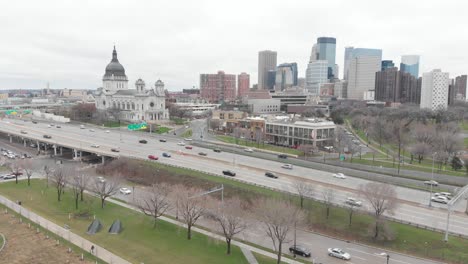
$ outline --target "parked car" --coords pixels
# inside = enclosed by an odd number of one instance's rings
[[[220,153],[221,153],[221,149],[216,148],[212,150],[215,152]]]
[[[129,188],[123,187],[121,188],[119,189],[121,190],[119,190],[121,194],[128,195],[132,193],[132,192]]]
[[[439,196],[447,198],[449,200],[453,199],[452,198],[452,194],[447,192],[442,192],[438,193],[435,193],[434,196]]]
[[[164,152],[162,155],[164,156],[162,157],[165,157],[170,158],[171,156],[171,154],[169,153]]]
[[[90,146],[94,148],[98,148],[101,146],[97,144],[93,144],[93,145]]]
[[[426,185],[433,186],[438,186],[439,183],[437,181],[431,180],[429,181],[424,181],[425,186]]]
[[[246,152],[251,153],[253,152],[253,149],[249,148],[243,150]]]
[[[139,143],[146,144],[147,144],[147,140],[141,139],[143,140],[139,140]]]
[[[194,148],[191,146],[185,146],[185,150],[186,149],[192,150]]]
[[[167,142],[167,140],[165,139],[161,139],[158,141],[163,142]]]
[[[120,150],[116,148],[112,148],[111,151],[114,152],[120,152]]]
[[[338,248],[328,248],[328,255],[334,257],[339,258],[345,260],[349,260],[351,259],[351,255],[350,254],[343,251],[342,249]]]
[[[271,172],[265,172],[265,176],[271,178],[277,179],[279,177],[277,175]]]
[[[305,257],[311,257],[311,252],[309,250],[304,247],[300,245],[292,245],[289,249],[290,253],[298,255]]]
[[[11,179],[15,179],[15,175],[13,174],[6,174],[8,175],[4,175],[3,178],[4,180]]]
[[[352,198],[348,197],[345,202],[347,204],[352,205],[350,206],[355,206],[359,207],[362,206],[362,202],[354,198]]]
[[[283,164],[281,167],[285,169],[293,169],[293,165],[289,164]]]
[[[51,139],[51,136],[49,135],[43,135],[43,138]]]
[[[177,145],[181,146],[185,146],[185,143],[183,142],[178,142]]]
[[[101,183],[104,183],[106,181],[105,178],[104,178],[100,176],[98,178],[97,176],[97,181]]]
[[[346,179],[346,176],[342,173],[335,173],[337,174],[333,174],[333,177],[340,179]]]
[[[431,196],[431,201],[440,203],[444,204],[447,204],[449,201],[449,199],[445,197],[441,196],[433,196],[432,198]]]
[[[280,154],[279,153],[278,158],[286,159],[289,157],[285,154]]]
[[[27,134],[28,132],[24,130],[21,130],[20,133],[23,134]]]
[[[232,171],[228,170],[224,170],[221,172],[225,175],[234,177],[235,175],[236,177],[236,173]]]
[[[207,156],[207,153],[203,152],[199,152],[198,155],[203,156]]]
[[[158,160],[158,157],[153,155],[148,155],[148,159],[153,160]]]

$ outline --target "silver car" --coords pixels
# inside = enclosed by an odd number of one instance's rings
[[[334,257],[345,260],[349,260],[351,259],[351,255],[350,254],[343,251],[342,249],[338,248],[328,248],[328,255]]]

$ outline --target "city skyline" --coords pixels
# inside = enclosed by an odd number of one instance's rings
[[[143,2],[138,5],[128,5],[124,2],[77,3],[72,4],[53,1],[47,4],[30,1],[28,10],[15,3],[7,3],[3,8],[4,14],[0,18],[4,40],[0,45],[0,54],[4,63],[0,64],[0,89],[36,89],[45,87],[48,81],[53,89],[95,89],[101,86],[102,66],[108,61],[109,51],[114,43],[119,53],[119,58],[131,78],[128,82],[133,83],[139,78],[151,80],[163,79],[169,91],[198,86],[199,73],[223,71],[236,74],[245,72],[251,76],[251,86],[257,81],[258,52],[262,50],[273,50],[278,52],[277,64],[288,62],[298,62],[299,77],[304,77],[312,46],[318,37],[327,36],[336,38],[336,62],[343,70],[344,50],[346,46],[383,49],[383,59],[393,60],[399,66],[401,55],[416,54],[421,56],[420,74],[441,67],[452,76],[467,74],[463,63],[468,58],[463,48],[468,41],[468,37],[458,33],[462,32],[464,3],[448,4],[431,1],[423,6],[398,0],[384,12],[392,20],[379,20],[380,7],[370,1],[361,1],[360,18],[353,17],[352,10],[358,7],[355,2],[333,1],[321,5],[300,1],[287,8],[278,1],[265,6],[260,3],[249,3],[243,15],[247,17],[261,17],[255,21],[239,18],[234,11],[226,13],[212,1],[176,3],[163,3]],[[339,70],[339,77],[343,78],[343,71]],[[217,30],[217,36],[212,35],[212,30]],[[43,6],[55,6],[45,10]],[[334,16],[327,15],[333,10]],[[313,17],[308,15],[315,10]],[[433,40],[436,31],[437,41]]]

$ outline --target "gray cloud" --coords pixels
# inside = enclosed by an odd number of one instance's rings
[[[30,1],[3,2],[0,12],[0,30],[2,37],[0,44],[0,89],[17,88],[43,88],[49,80],[53,88],[75,88],[92,89],[100,86],[105,67],[110,60],[113,42],[117,45],[119,59],[124,66],[132,84],[139,77],[152,84],[159,78],[165,82],[168,89],[177,90],[198,85],[199,74],[223,70],[228,73],[237,74],[244,71],[251,74],[251,84],[256,83],[257,73],[257,54],[259,50],[270,49],[278,51],[278,62],[298,62],[299,75],[303,77],[312,46],[318,36],[332,36],[337,38],[337,61],[342,71],[344,46],[383,48],[383,59],[391,59],[398,63],[402,54],[421,54],[421,71],[437,68],[449,71],[452,77],[468,72],[465,67],[467,58],[465,48],[468,42],[465,27],[464,11],[468,6],[464,1],[406,1],[400,0],[388,2],[366,0],[348,1],[235,1],[123,1],[119,0],[109,1]]]

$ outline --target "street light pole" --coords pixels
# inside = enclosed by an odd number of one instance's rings
[[[429,207],[433,206],[432,205],[432,195],[433,189],[434,173],[434,166],[435,154],[437,153],[433,153],[432,158],[433,156],[432,165],[432,170],[431,177],[430,190],[429,203]]]
[[[389,264],[390,255],[387,254],[386,256],[387,262],[387,264]]]
[[[296,258],[296,222],[298,221],[294,221],[294,246],[293,257]]]

